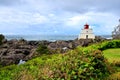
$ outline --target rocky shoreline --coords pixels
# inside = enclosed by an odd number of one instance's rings
[[[95,40],[77,40],[79,39],[64,41],[62,40],[53,42],[47,41],[29,41],[22,39],[19,40],[15,39],[9,40],[4,39],[2,40],[2,44],[0,46],[0,65],[4,66],[12,64],[18,64],[20,60],[24,60],[26,61],[31,59],[37,54],[36,50],[39,45],[39,44],[43,44],[43,45],[47,46],[48,49],[53,50],[55,51],[59,49],[60,53],[63,53],[71,49],[73,49],[77,47],[78,46],[89,46],[87,45],[95,43],[105,40],[105,38],[98,37],[97,36]]]

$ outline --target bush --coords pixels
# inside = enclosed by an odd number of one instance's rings
[[[114,41],[110,41],[102,43],[101,48],[98,49],[102,50],[105,50],[111,48],[119,48],[120,46],[120,41],[116,40],[112,40]]]
[[[98,50],[102,50],[102,51],[107,49],[114,48],[120,48],[120,40],[113,40],[109,41],[105,41],[101,43],[90,45],[92,46],[88,46],[87,48],[84,49],[91,49]]]
[[[88,54],[84,54],[80,51],[76,50],[78,49],[71,51],[66,54],[59,56],[55,59],[54,58],[51,62],[50,59],[48,62],[46,59],[47,66],[50,66],[46,68],[48,73],[44,73],[44,71],[41,76],[41,77],[45,76],[44,77],[43,79],[47,80],[48,79],[52,79],[50,80],[54,79],[57,80],[55,79],[63,80],[61,79],[66,80],[80,80],[84,79],[82,80],[95,79],[102,79],[107,76],[109,72],[106,66],[107,64],[105,62],[104,56],[103,56],[101,51],[98,50]]]
[[[0,34],[0,46],[2,43],[3,39],[5,39],[4,35]]]
[[[42,44],[39,44],[39,45],[36,51],[41,54],[49,54],[50,51],[49,50],[46,45]]]

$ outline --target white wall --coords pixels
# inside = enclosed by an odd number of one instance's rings
[[[82,29],[81,34],[86,34],[86,33],[90,34],[94,34],[93,33],[92,29]]]
[[[86,39],[86,35],[88,35],[88,39],[95,39],[95,36],[92,30],[93,29],[82,29],[82,30],[79,36],[78,35],[78,39]]]

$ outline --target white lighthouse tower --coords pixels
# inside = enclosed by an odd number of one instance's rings
[[[92,29],[88,27],[90,26],[87,24],[85,24],[84,27],[85,28],[81,30],[81,32],[78,37],[78,41],[80,39],[95,39],[95,36]]]

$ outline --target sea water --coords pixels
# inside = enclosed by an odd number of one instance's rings
[[[22,39],[24,39],[29,41],[32,40],[37,40],[35,41],[44,40],[52,41],[61,40],[72,40],[77,39],[78,35],[5,35],[5,38],[8,40],[15,39],[19,39],[17,40]],[[101,35],[102,37],[110,39],[112,37],[109,35]]]
[[[52,41],[61,40],[72,40],[76,39],[78,35],[5,35],[5,38],[8,40],[15,39],[19,39],[17,40],[22,39],[24,39],[29,41],[32,40],[37,40],[35,41],[44,40]]]

